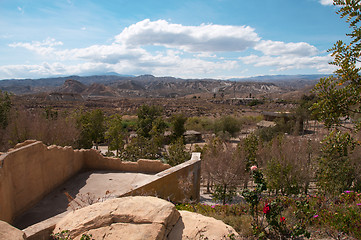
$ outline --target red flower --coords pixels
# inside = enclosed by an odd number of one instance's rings
[[[280,217],[280,221],[281,223],[285,222],[285,217]]]
[[[263,209],[264,214],[268,214],[270,211],[270,206],[267,204],[266,204]]]

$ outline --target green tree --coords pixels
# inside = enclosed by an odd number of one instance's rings
[[[187,120],[187,116],[186,118],[183,114],[175,114],[177,115],[173,115],[171,119],[172,136],[172,140],[175,141],[181,137],[182,137],[186,130],[184,125]]]
[[[117,114],[115,114],[110,117],[107,122],[107,130],[105,133],[105,139],[108,140],[108,149],[112,151],[116,149],[116,157],[119,157],[119,153],[124,149],[124,133],[125,131],[121,115]]]
[[[313,104],[317,101],[316,95],[315,94],[311,94],[309,95],[303,95],[300,100],[298,107],[297,107],[295,112],[296,122],[297,123],[301,122],[307,126],[309,121],[312,117],[312,112],[310,108],[311,108]],[[305,127],[303,126],[302,125],[302,129],[295,129],[300,133],[304,134]]]
[[[258,148],[259,141],[258,137],[254,134],[251,134],[244,139],[243,144],[243,148],[245,152],[246,169],[249,173],[251,165],[252,166],[258,166],[256,159]]]
[[[125,151],[122,157],[125,160],[135,161],[139,159],[139,158],[156,159],[160,158],[162,155],[162,149],[164,141],[164,132],[167,126],[162,118],[162,113],[163,109],[158,106],[154,106],[142,105],[138,110],[137,114],[138,118],[137,127],[137,132],[138,136],[132,139],[125,149]]]
[[[339,191],[349,186],[350,182],[354,177],[352,167],[349,163],[348,155],[351,151],[354,143],[353,134],[360,130],[361,124],[361,84],[360,69],[357,63],[360,62],[361,50],[361,27],[360,29],[361,13],[360,0],[334,0],[334,4],[341,7],[337,12],[341,17],[346,19],[352,32],[346,35],[351,38],[346,42],[338,40],[330,50],[334,59],[331,64],[339,68],[335,71],[333,76],[321,79],[314,89],[318,96],[318,100],[312,107],[313,113],[319,120],[323,121],[328,129],[333,129],[325,140],[322,157],[319,162],[319,170],[318,177],[320,182],[320,186],[326,191]],[[335,186],[331,189],[328,187],[334,185],[333,181],[336,181]],[[343,180],[345,184],[338,182]],[[351,132],[347,134],[344,130]]]
[[[11,102],[9,94],[6,92],[2,92],[0,89],[0,127],[4,129],[7,127],[9,118],[9,115],[11,107]]]
[[[342,6],[338,12],[342,18],[346,17],[352,32],[346,35],[352,38],[347,44],[340,40],[330,49],[335,60],[331,64],[338,67],[334,75],[327,78],[320,79],[319,83],[315,86],[315,90],[318,96],[318,101],[312,107],[314,114],[321,120],[325,122],[326,128],[337,127],[350,128],[343,125],[343,119],[351,119],[356,130],[360,129],[361,117],[360,119],[361,105],[361,87],[360,68],[358,68],[356,63],[360,62],[361,46],[361,28],[359,27],[361,18],[361,13],[360,0],[334,0],[334,5]]]
[[[250,170],[251,166],[258,166],[258,164],[256,160],[258,148],[259,140],[258,136],[254,134],[251,134],[242,140],[238,145],[238,155],[241,159],[239,160],[244,161],[245,167],[244,171],[245,171],[244,183],[243,184],[245,190],[248,186],[248,185],[250,174]]]
[[[137,112],[138,120],[138,127],[137,131],[138,135],[142,136],[146,138],[150,138],[152,134],[154,135],[160,131],[164,131],[165,127],[164,120],[163,122],[161,117],[163,110],[161,107],[157,106],[142,105],[138,110]]]
[[[97,109],[90,112],[87,112],[80,115],[77,120],[77,125],[81,132],[80,135],[79,143],[80,147],[87,148],[91,148],[95,143],[97,150],[98,148],[98,144],[104,140],[105,126],[104,121],[105,119],[104,114],[101,109]]]
[[[355,145],[351,138],[350,134],[346,133],[342,133],[338,131],[333,131],[324,141],[321,157],[319,159],[319,168],[317,172],[317,183],[324,192],[330,194],[337,194],[350,189],[353,182],[355,178],[355,167],[351,163],[349,156],[349,152],[353,150]]]
[[[132,139],[127,145],[122,153],[121,158],[126,161],[136,161],[142,158],[149,159],[158,159],[163,156],[162,155],[161,149],[159,144],[160,140],[156,137],[151,138],[154,140],[150,140],[142,136],[137,136]]]
[[[191,159],[191,154],[185,150],[185,147],[183,137],[180,137],[173,143],[169,145],[168,153],[166,157],[167,163],[173,166],[180,164]]]
[[[288,162],[281,159],[276,158],[272,158],[267,164],[265,172],[267,177],[269,189],[271,190],[275,190],[277,195],[279,190],[283,194],[298,194],[300,189],[300,183],[295,175],[293,174],[294,170],[294,166]]]

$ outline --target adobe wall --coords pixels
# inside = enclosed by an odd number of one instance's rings
[[[104,157],[95,150],[88,150],[84,152],[84,169],[99,170],[111,170],[115,171],[134,172],[154,174],[170,168],[170,165],[164,164],[160,161],[156,160],[140,159],[136,162],[121,161],[119,158]]]
[[[11,224],[14,218],[28,209],[41,199],[52,190],[60,185],[83,169],[102,170],[150,173],[157,173],[171,167],[169,165],[163,164],[159,161],[147,160],[138,160],[138,162],[123,162],[118,159],[104,157],[95,150],[74,150],[70,147],[64,147],[52,146],[48,147],[38,140],[19,145],[14,149],[0,156],[0,219]]]
[[[152,179],[142,183],[136,188],[125,194],[123,196],[145,195],[149,195],[158,197],[178,203],[185,201],[199,201],[200,195],[200,184],[201,164],[200,153],[192,153],[192,158],[188,161],[159,173],[155,175],[156,177]]]
[[[23,212],[42,198],[53,189],[78,172],[83,166],[83,151],[75,151],[70,147],[61,148],[55,146],[47,147],[41,142],[35,142],[25,146],[21,147],[0,156],[0,220],[11,222],[15,216]]]

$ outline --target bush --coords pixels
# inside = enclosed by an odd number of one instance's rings
[[[216,134],[223,133],[223,134],[227,133],[232,137],[236,137],[240,130],[241,129],[241,125],[239,121],[235,118],[231,116],[225,116],[220,119],[215,121],[214,127],[214,131]]]
[[[185,123],[185,128],[188,130],[193,130],[201,132],[206,132],[213,131],[214,127],[213,126],[214,124],[212,119],[205,117],[189,117]]]

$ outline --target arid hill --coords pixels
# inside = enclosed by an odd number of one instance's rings
[[[84,92],[87,88],[88,87],[84,84],[78,81],[71,79],[67,79],[61,87],[55,90],[55,92],[66,93],[76,93],[80,94]]]
[[[205,79],[183,79],[171,77],[155,77],[151,75],[143,75],[135,77],[131,76],[113,76],[105,75],[103,76],[95,76],[83,77],[75,76],[43,79],[5,80],[0,81],[0,90],[11,92],[17,95],[31,94],[45,92],[69,93],[80,94],[84,97],[146,97],[150,98],[169,97],[181,97],[189,95],[202,95],[206,94],[209,96],[218,95],[230,97],[244,97],[262,95],[268,95],[276,93],[282,93],[312,85],[316,82],[320,75],[307,75],[307,77],[288,76],[283,76],[279,79],[273,76],[269,76],[269,80],[265,75],[261,79],[255,78],[247,79],[227,80]]]

